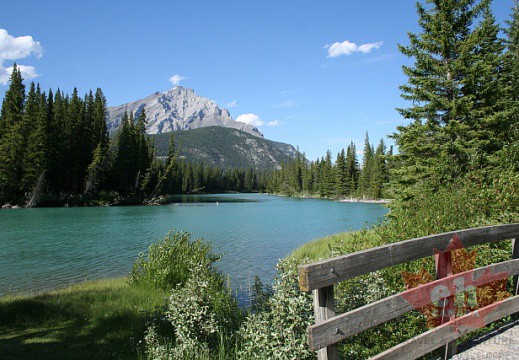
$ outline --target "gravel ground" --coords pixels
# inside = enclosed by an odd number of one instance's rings
[[[464,344],[458,345],[458,350],[460,353],[452,358],[452,360],[475,360],[492,359],[515,360],[519,359],[519,319],[518,321],[507,323],[491,332]]]

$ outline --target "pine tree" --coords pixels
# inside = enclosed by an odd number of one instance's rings
[[[389,181],[389,177],[387,168],[386,163],[386,147],[383,139],[381,139],[376,149],[373,159],[371,186],[369,192],[369,196],[373,198],[380,199],[383,195],[384,185]]]
[[[115,141],[116,151],[114,164],[112,174],[112,183],[113,189],[120,193],[121,195],[125,195],[130,191],[130,186],[135,180],[132,169],[133,165],[132,163],[134,151],[132,141],[132,129],[130,124],[130,120],[127,113],[124,112]]]
[[[334,166],[335,174],[335,183],[336,195],[341,196],[349,195],[351,183],[348,177],[347,167],[346,160],[346,154],[343,148],[340,153],[338,153],[335,163],[335,168]]]
[[[511,15],[511,19],[507,22],[508,26],[505,30],[507,36],[506,41],[507,50],[503,57],[503,87],[507,90],[504,99],[504,117],[510,121],[505,131],[507,135],[504,140],[503,162],[512,166],[515,171],[519,171],[519,1],[515,0]]]
[[[331,157],[331,153],[328,149],[325,158],[321,159],[320,166],[320,184],[319,195],[323,197],[330,197],[333,193],[333,183],[334,183]]]
[[[9,88],[5,94],[0,120],[0,200],[5,201],[20,201],[23,194],[23,189],[21,185],[23,174],[23,162],[27,137],[25,123],[23,118],[25,95],[25,87],[19,70],[15,63],[10,79],[10,84]]]
[[[349,186],[349,190],[347,195],[351,195],[357,191],[359,175],[359,164],[357,158],[356,152],[356,148],[355,143],[351,142],[347,149],[346,155],[346,159],[347,175],[350,185]]]
[[[480,150],[487,151],[484,132],[500,126],[484,120],[494,112],[494,102],[499,93],[496,87],[499,81],[499,56],[502,46],[496,37],[497,28],[490,11],[490,0],[438,0],[424,5],[417,3],[419,22],[422,32],[417,34],[409,33],[409,46],[399,46],[401,53],[415,60],[413,65],[402,67],[409,81],[400,87],[404,99],[412,102],[412,107],[397,109],[404,118],[412,120],[411,124],[398,127],[394,137],[399,148],[400,167],[397,174],[403,197],[406,190],[422,183],[436,187],[447,181],[451,181],[479,163],[474,156]]]
[[[46,148],[48,132],[47,127],[48,116],[47,111],[47,100],[45,94],[42,94],[38,84],[36,91],[33,83],[31,83],[30,89],[27,98],[24,116],[24,120],[28,134],[28,140],[23,165],[24,169],[23,182],[23,188],[27,191],[31,191],[36,185],[46,168],[47,164],[47,157]]]
[[[98,88],[94,97],[90,91],[87,101],[87,110],[90,126],[91,146],[95,146],[92,157],[92,161],[87,168],[87,173],[85,181],[85,185],[84,194],[92,197],[96,196],[105,183],[113,164],[109,151],[109,137],[106,125],[106,100],[100,88]]]
[[[13,66],[13,70],[10,77],[10,85],[4,96],[0,116],[0,140],[7,130],[22,120],[23,109],[25,98],[25,88],[20,71],[15,63]]]
[[[366,133],[363,152],[363,161],[361,170],[359,178],[359,185],[358,187],[359,195],[364,196],[370,196],[369,192],[371,187],[372,176],[373,168],[374,154],[374,150],[372,146],[369,141],[369,136],[367,132]]]

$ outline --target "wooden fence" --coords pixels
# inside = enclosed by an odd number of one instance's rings
[[[456,353],[456,340],[476,328],[469,326],[474,320],[474,316],[481,316],[480,323],[485,325],[509,315],[516,317],[519,313],[519,288],[518,284],[519,264],[519,239],[519,223],[456,231],[407,240],[305,265],[299,266],[299,282],[302,291],[313,291],[315,319],[315,324],[309,327],[308,342],[311,351],[317,351],[318,359],[338,359],[336,343],[340,341],[416,309],[418,304],[422,306],[432,303],[431,291],[439,286],[455,289],[456,294],[465,290],[458,285],[461,278],[474,281],[476,287],[497,280],[492,274],[505,273],[513,278],[514,289],[513,296],[458,318],[445,316],[441,325],[417,336],[377,355],[372,359],[415,359],[443,346],[446,359]],[[334,284],[391,266],[433,255],[433,249],[444,251],[436,255],[436,274],[438,280],[380,300],[340,315],[335,316]],[[508,240],[512,240],[512,260],[494,264],[462,273],[452,275],[450,252],[448,246],[456,234],[466,248],[477,245]],[[446,306],[452,305],[454,301],[445,301]]]

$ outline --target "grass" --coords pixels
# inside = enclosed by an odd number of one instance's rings
[[[0,298],[0,359],[135,359],[139,357],[138,351],[139,343],[143,336],[147,320],[157,306],[164,305],[166,294],[163,290],[152,290],[128,285],[127,278],[119,278],[84,283],[64,289],[34,295],[18,296],[8,296]]]
[[[307,259],[311,261],[315,261],[323,259],[327,259],[332,256],[343,255],[344,253],[337,254],[332,253],[334,249],[347,249],[347,252],[353,252],[382,245],[384,244],[378,233],[374,230],[371,229],[367,230],[365,229],[353,232],[343,232],[314,240],[302,245],[293,251],[288,257],[288,259],[293,259],[300,263]]]

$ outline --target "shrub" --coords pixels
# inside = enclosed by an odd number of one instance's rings
[[[255,359],[311,359],[316,356],[308,350],[307,337],[307,327],[314,322],[311,296],[299,290],[298,283],[298,276],[295,262],[280,261],[278,265],[279,274],[274,286],[274,295],[268,300],[264,311],[250,314],[245,321],[239,332],[241,340],[241,348],[237,355],[238,358]]]
[[[140,286],[167,287],[172,290],[167,303],[150,322],[144,338],[145,354],[148,359],[207,359],[234,351],[235,339],[233,335],[239,327],[243,316],[222,276],[213,266],[218,257],[211,253],[209,244],[200,239],[189,241],[190,234],[182,232],[168,234],[164,239],[150,246],[147,259],[141,254],[133,268],[131,276],[132,283]]]
[[[130,275],[130,281],[132,285],[147,286],[168,290],[181,286],[186,282],[190,275],[191,270],[197,266],[201,266],[207,268],[212,268],[213,264],[220,258],[211,252],[211,245],[201,239],[190,241],[190,234],[185,232],[169,232],[165,238],[149,246],[147,256],[141,252],[133,266]]]

